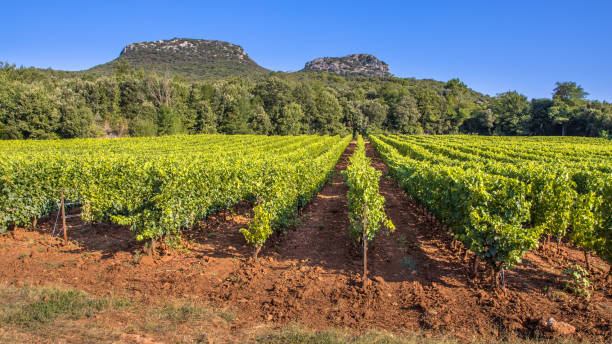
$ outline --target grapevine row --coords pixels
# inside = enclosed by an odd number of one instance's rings
[[[282,224],[298,206],[306,202],[323,182],[351,138],[307,136],[289,137],[198,135],[161,138],[148,138],[117,140],[72,140],[59,142],[47,141],[51,148],[46,151],[35,141],[8,141],[0,147],[0,232],[11,225],[26,226],[34,218],[40,217],[55,210],[60,190],[67,190],[66,197],[83,206],[83,219],[90,222],[110,222],[130,226],[138,240],[159,238],[165,235],[178,233],[213,212],[233,205],[243,200],[264,199],[256,211],[256,219],[262,208],[270,218],[272,227]],[[28,151],[30,143],[34,149]]]
[[[351,157],[347,168],[344,173],[349,187],[347,195],[349,212],[350,228],[350,236],[355,243],[362,243],[364,224],[365,223],[367,241],[372,241],[382,226],[392,230],[394,229],[392,222],[387,219],[384,209],[385,198],[379,194],[379,181],[381,172],[372,167],[370,159],[366,157],[365,146],[362,136],[358,136],[356,145],[356,149]]]
[[[356,149],[350,158],[348,167],[343,173],[346,178],[346,182],[349,188],[347,195],[349,212],[348,215],[350,223],[350,236],[354,244],[361,244],[363,247],[363,256],[364,268],[363,279],[364,287],[367,282],[367,246],[369,241],[373,240],[376,235],[383,226],[392,231],[396,230],[393,223],[387,218],[384,207],[385,199],[379,192],[379,181],[381,172],[372,167],[370,159],[366,157],[365,144],[362,136],[358,136],[356,144]]]
[[[427,183],[433,180],[422,179],[415,181],[414,177],[406,178],[406,174],[421,173],[411,168],[418,165],[435,170],[456,171],[448,183],[463,182],[470,174],[483,180],[490,179],[502,184],[510,180],[525,186],[509,197],[497,194],[495,200],[501,207],[498,211],[515,214],[517,197],[524,200],[529,215],[513,223],[515,230],[508,232],[518,240],[513,245],[517,247],[515,258],[508,255],[494,260],[493,265],[502,263],[510,265],[513,260],[517,261],[524,252],[534,247],[542,233],[555,235],[560,239],[568,233],[573,242],[587,251],[593,251],[610,263],[612,256],[612,179],[609,173],[576,169],[572,164],[565,164],[560,158],[557,166],[542,162],[526,161],[498,153],[490,153],[485,149],[468,153],[448,142],[458,137],[437,138],[380,136],[371,139],[384,158],[394,162],[395,176],[413,198],[421,202],[443,222],[453,228],[453,233],[469,248],[473,247],[474,236],[466,226],[471,226],[475,215],[469,211],[457,216],[471,218],[463,223],[448,219],[444,212],[449,208],[444,201],[427,194],[435,191]],[[463,189],[451,188],[447,196],[470,199],[470,207],[474,206],[471,194]],[[481,250],[498,252],[499,248],[488,243]],[[504,231],[493,230],[497,236],[506,235]],[[486,187],[479,192],[490,193]],[[484,139],[474,137],[475,141]],[[435,192],[445,191],[437,188]],[[468,142],[467,138],[459,137]]]
[[[320,189],[327,181],[333,172],[335,166],[351,140],[350,135],[338,141],[325,152],[315,157],[309,158],[307,154],[299,154],[301,159],[292,163],[280,165],[280,162],[272,165],[270,173],[272,177],[263,183],[261,189],[256,192],[259,204],[255,207],[253,220],[248,227],[240,230],[247,242],[255,247],[254,257],[256,260],[260,249],[275,229],[286,226],[291,218],[295,215],[299,208],[305,205]]]

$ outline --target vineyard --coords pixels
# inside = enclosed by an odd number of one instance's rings
[[[24,226],[57,209],[61,190],[67,190],[68,199],[84,208],[83,219],[88,222],[110,222],[129,226],[138,240],[155,239],[177,233],[216,211],[230,207],[243,200],[256,201],[254,221],[243,232],[247,241],[259,249],[274,230],[282,225],[322,187],[351,138],[305,136],[293,137],[200,135],[145,139],[46,141],[32,142],[16,141],[0,144],[0,232],[4,232],[9,225]]]
[[[602,342],[612,334],[612,289],[609,281],[612,258],[612,143],[602,139],[550,137],[491,137],[456,135],[434,136],[370,135],[365,137],[221,135],[212,134],[140,138],[0,142],[0,234],[0,255],[9,263],[0,266],[0,282],[10,286],[49,284],[79,289],[96,296],[107,296],[109,291],[144,303],[130,311],[134,324],[148,317],[140,313],[154,301],[180,297],[181,302],[236,312],[224,333],[223,326],[211,325],[220,337],[249,332],[253,324],[265,323],[275,327],[296,322],[317,330],[348,327],[362,332],[375,328],[406,336],[407,329],[427,336],[443,334],[468,342],[473,339],[552,338],[562,335]],[[177,340],[168,334],[180,326],[187,339],[202,324],[201,320],[188,320],[157,336],[167,343]],[[52,236],[65,207],[71,227],[66,241]],[[0,315],[0,342],[3,328],[16,327]],[[101,320],[111,323],[114,316],[101,312]],[[547,325],[553,316],[564,328]],[[160,324],[142,324],[140,333]],[[235,342],[257,342],[242,336]]]
[[[476,254],[475,259],[486,261],[497,274],[519,262],[524,253],[537,247],[542,235],[554,236],[559,242],[568,235],[573,243],[583,249],[588,262],[588,253],[593,252],[612,264],[612,148],[606,140],[535,138],[499,138],[456,136],[374,136],[372,142],[390,168],[398,184],[415,200],[436,216],[441,223],[449,227],[453,236]]]

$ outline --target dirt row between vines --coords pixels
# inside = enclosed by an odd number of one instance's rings
[[[464,262],[464,251],[451,249],[451,238],[434,222],[427,219],[392,180],[383,176],[380,181],[381,194],[386,197],[386,212],[398,230],[388,235],[380,233],[370,246],[368,259],[371,284],[366,291],[361,286],[362,257],[358,248],[353,247],[348,237],[346,186],[342,174],[355,147],[353,142],[344,153],[331,180],[301,212],[294,226],[269,240],[256,264],[251,259],[252,250],[237,231],[246,225],[251,214],[251,207],[247,202],[212,216],[184,234],[180,242],[162,245],[154,259],[142,254],[143,246],[132,239],[131,233],[124,227],[99,224],[70,230],[70,245],[63,245],[59,239],[49,235],[56,218],[52,216],[41,220],[37,231],[19,229],[9,235],[0,236],[0,282],[13,286],[57,286],[80,289],[97,296],[115,295],[128,297],[146,305],[178,298],[192,303],[230,311],[235,315],[226,327],[212,323],[200,325],[199,329],[219,338],[216,342],[246,342],[255,333],[296,323],[318,330],[333,328],[349,328],[359,332],[375,328],[408,335],[451,336],[464,341],[551,335],[539,323],[541,319],[553,318],[570,324],[576,328],[575,338],[603,341],[611,337],[612,311],[612,295],[602,278],[605,264],[594,258],[594,290],[589,301],[577,298],[563,291],[563,268],[582,263],[580,252],[564,244],[556,254],[550,246],[527,254],[523,263],[507,274],[508,290],[505,294],[491,287],[491,280],[474,280],[469,277],[469,258]],[[127,324],[138,321],[141,314],[122,314],[121,321],[113,320],[112,315],[95,321],[107,322],[114,330],[107,335],[109,340],[121,342],[123,332],[147,334],[145,330],[130,328]],[[160,342],[177,342],[176,331],[153,331],[152,339]],[[386,173],[386,167],[368,143],[367,153],[376,168]],[[80,342],[87,335],[74,330],[66,340]],[[196,338],[197,334],[191,327],[180,334]],[[30,340],[45,342],[49,338],[39,337]]]

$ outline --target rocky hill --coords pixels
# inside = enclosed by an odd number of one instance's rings
[[[221,41],[178,38],[168,40],[162,40],[129,44],[121,52],[118,58],[108,63],[93,67],[88,72],[107,74],[112,71],[116,61],[126,60],[132,68],[138,69],[142,68],[146,71],[150,70],[160,73],[180,74],[189,79],[196,79],[235,76],[246,76],[268,71],[252,60],[240,46]]]
[[[320,72],[325,71],[333,74],[342,75],[354,75],[375,76],[379,77],[390,76],[388,65],[374,56],[369,54],[354,54],[343,57],[328,57],[318,58],[311,61],[307,62],[303,71],[309,71]]]

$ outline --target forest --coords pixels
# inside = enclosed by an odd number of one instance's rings
[[[559,82],[552,86],[551,98],[530,99],[516,91],[509,91],[492,97],[478,93],[457,78],[446,82],[390,77],[340,76],[325,73],[303,72],[292,73],[273,72],[252,76],[219,78],[215,80],[193,81],[180,76],[134,69],[126,62],[114,64],[112,73],[107,75],[79,72],[67,72],[20,67],[0,62],[0,139],[41,139],[136,136],[155,136],[184,133],[266,134],[271,135],[377,133],[424,134],[537,135],[556,135],[606,137],[612,136],[612,103],[587,99],[588,93],[576,82]]]

